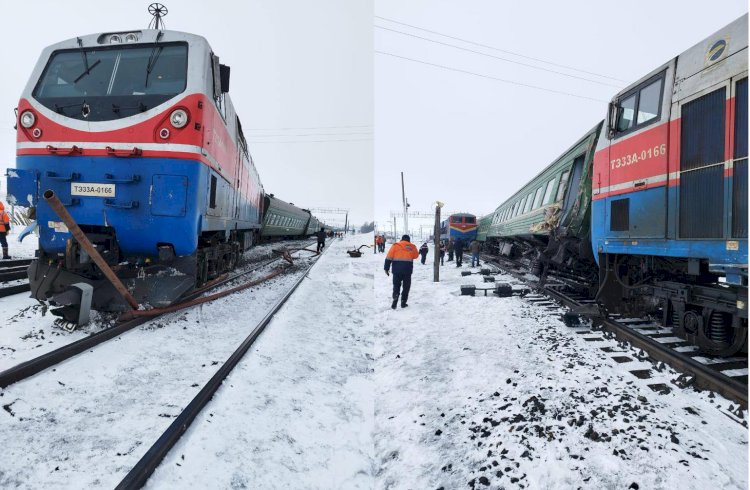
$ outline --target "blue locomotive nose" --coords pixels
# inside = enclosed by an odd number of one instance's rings
[[[170,244],[178,256],[190,255],[196,251],[199,232],[201,210],[205,207],[206,193],[198,190],[207,188],[208,171],[206,167],[195,161],[161,158],[143,158],[43,156],[23,156],[17,158],[17,168],[8,171],[8,194],[17,205],[36,205],[40,234],[40,247],[46,254],[64,254],[70,234],[55,214],[40,198],[40,193],[47,189],[53,190],[79,225],[109,230],[114,233],[122,257],[143,256],[157,256],[159,245]]]

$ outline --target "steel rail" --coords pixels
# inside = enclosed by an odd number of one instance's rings
[[[12,286],[8,286],[0,288],[0,298],[18,294],[23,292],[30,291],[30,284],[27,282],[22,284]]]
[[[0,372],[0,388],[5,388],[17,382],[21,381],[77,355],[95,346],[107,341],[149,321],[156,317],[138,317],[131,320],[117,324],[100,332],[94,333],[86,337],[65,345],[35,358],[26,361]],[[221,286],[235,280],[239,277],[256,271],[282,258],[283,257],[274,257],[259,263],[249,270],[212,284],[208,288],[204,287],[193,292],[182,299],[188,301],[198,298],[208,290]],[[28,291],[29,285],[23,285]]]
[[[319,261],[315,260],[286,293],[269,311],[200,391],[116,487],[117,490],[138,489],[144,486],[147,481],[171,449],[183,435],[202,410],[209,402],[222,384],[224,380],[240,361],[277,313],[284,305],[304,280],[312,268]]]
[[[8,268],[23,266],[29,266],[33,259],[30,258],[26,259],[18,259],[0,260],[0,270]]]
[[[710,390],[738,403],[744,408],[748,408],[748,387],[744,384],[707,365],[694,360],[690,356],[676,351],[629,327],[611,319],[593,315],[587,315],[583,311],[580,315],[589,318],[593,323],[614,334],[618,339],[627,341],[633,346],[647,352],[652,360],[668,364],[678,371],[692,377],[697,388]],[[549,296],[557,300],[567,307],[579,307],[584,305],[550,286],[544,286],[542,291]],[[528,282],[521,274],[510,270],[500,262],[501,258],[484,255],[484,261],[495,264],[521,281]],[[510,260],[517,268],[519,265]]]

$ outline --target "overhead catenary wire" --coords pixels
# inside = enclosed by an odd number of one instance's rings
[[[407,57],[383,51],[375,50],[375,53],[389,56],[422,64],[447,70],[457,72],[510,84],[552,93],[569,96],[602,103],[607,103],[608,101],[604,100],[557,90],[509,80],[457,68]]]
[[[375,18],[427,32],[466,43],[485,48],[531,60],[587,74],[609,79],[620,82],[627,83],[627,81],[614,77],[597,73],[550,61],[521,54],[516,52],[495,47],[490,45],[484,44],[458,37],[431,30],[392,19],[376,15]]]
[[[617,85],[588,78],[570,74],[537,66],[522,62],[516,61],[475,50],[440,41],[417,35],[377,25],[374,25],[374,27],[384,30],[412,37],[434,43],[477,54],[510,63],[563,76],[598,84],[617,88],[621,88],[621,85]]]

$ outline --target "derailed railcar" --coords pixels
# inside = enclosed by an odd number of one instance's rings
[[[310,211],[302,209],[275,197],[272,193],[264,197],[264,212],[263,227],[261,231],[261,237],[263,240],[300,238],[304,236],[311,218]]]
[[[591,252],[590,229],[590,206],[592,167],[595,149],[603,126],[600,122],[580,138],[577,142],[495,210],[492,216],[486,236],[486,250],[503,255],[516,258],[523,257],[531,261],[534,274],[541,274],[544,267],[553,267],[576,273],[584,281],[596,281],[594,259]]]
[[[613,311],[640,312],[661,307],[665,324],[674,326],[678,333],[701,346],[706,351],[727,355],[746,347],[747,327],[747,215],[748,101],[747,96],[748,50],[748,19],[747,14],[625,88],[613,98],[608,112],[606,136],[599,139],[594,165],[592,218],[593,244],[600,271],[600,297]]]
[[[480,218],[478,223],[477,230],[476,240],[481,242],[485,242],[495,213],[490,213]]]

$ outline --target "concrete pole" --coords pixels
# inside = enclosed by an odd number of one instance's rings
[[[409,234],[408,221],[408,202],[405,195],[404,176],[402,171],[401,174],[402,192],[402,196],[404,215],[404,234]]]
[[[435,212],[434,235],[434,282],[439,282],[440,258],[439,249],[440,251],[440,221],[441,209],[444,204],[438,201],[436,204]]]

